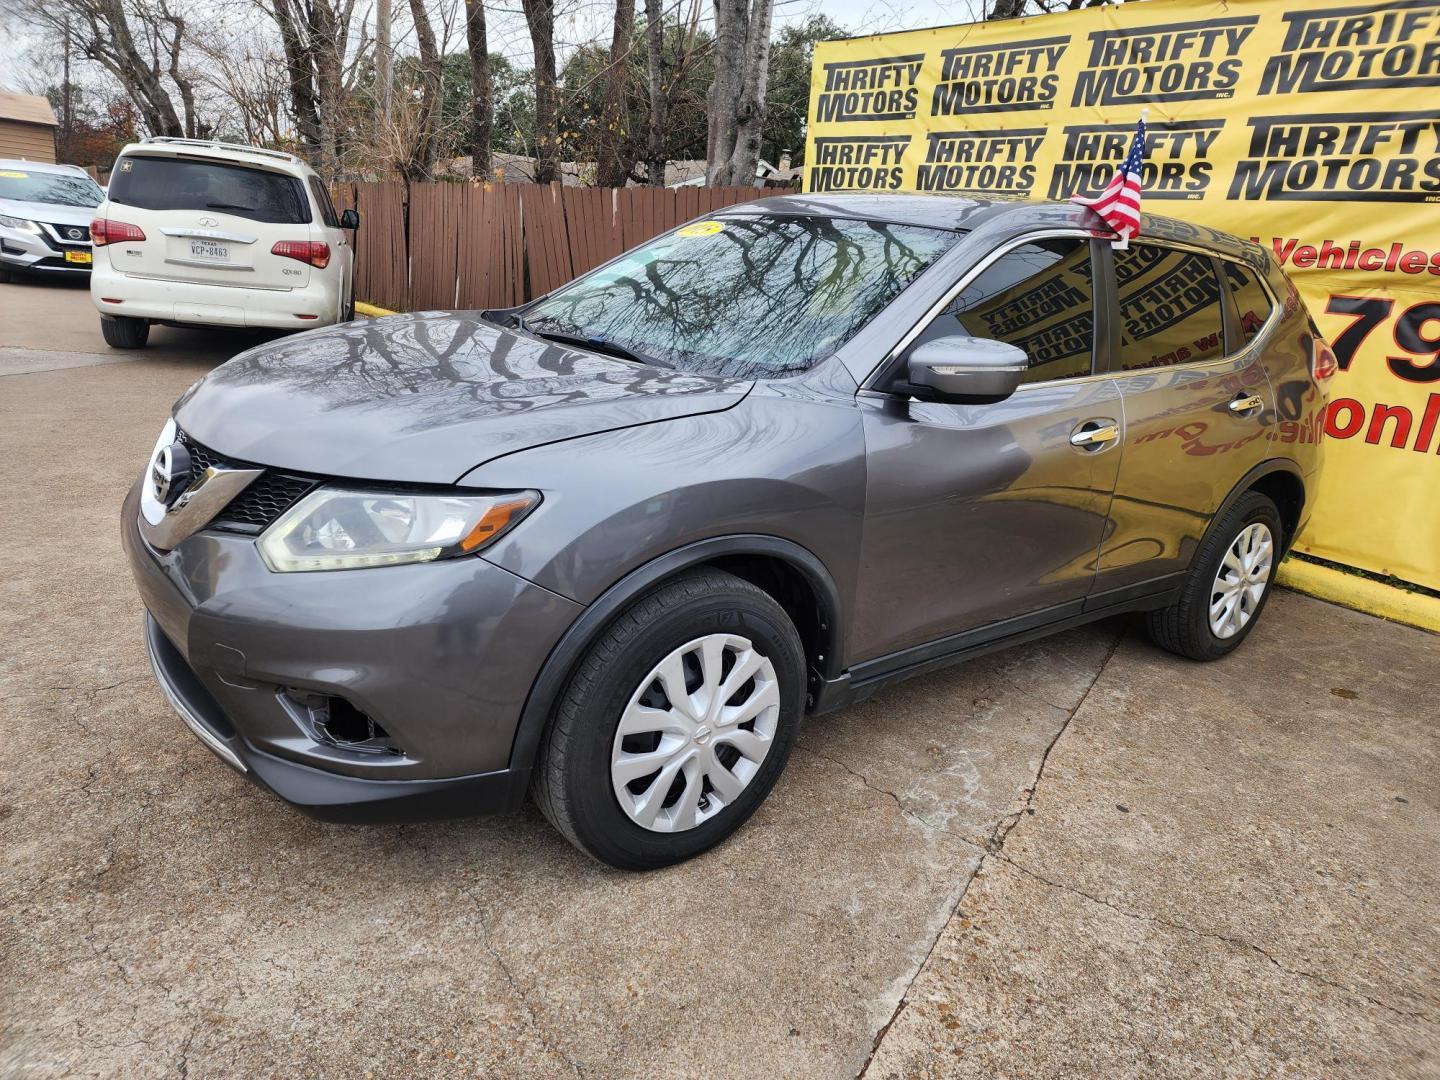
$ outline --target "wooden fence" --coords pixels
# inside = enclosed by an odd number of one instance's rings
[[[358,209],[362,224],[356,235],[356,299],[396,310],[461,309],[511,306],[542,294],[626,250],[685,221],[726,206],[775,194],[762,188],[584,188],[553,185],[489,185],[387,181],[335,185],[333,193],[337,207]]]

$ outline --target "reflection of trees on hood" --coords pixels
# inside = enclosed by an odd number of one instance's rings
[[[498,412],[523,413],[534,409],[629,397],[686,394],[729,389],[731,381],[638,366],[622,360],[582,352],[506,331],[469,314],[401,316],[352,324],[263,346],[240,356],[210,374],[204,382],[210,387],[271,386],[289,393],[317,398],[324,410],[379,407],[409,409],[414,415],[413,427],[420,427]]]
[[[526,316],[533,322],[557,324],[582,335],[615,340],[678,367],[741,378],[782,376],[806,369],[853,334],[954,240],[955,233],[878,222],[813,217],[725,219],[723,230],[708,236],[662,238],[640,264],[627,268],[624,261],[592,282],[583,279],[543,301]]]

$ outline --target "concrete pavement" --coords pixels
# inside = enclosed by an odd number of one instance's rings
[[[899,686],[853,710],[811,722],[773,796],[738,837],[690,864],[646,876],[616,873],[578,856],[535,813],[393,829],[314,824],[225,768],[183,729],[148,676],[139,635],[140,608],[120,555],[115,515],[173,399],[222,356],[247,345],[229,335],[175,330],[176,341],[130,362],[20,370],[19,350],[107,356],[82,291],[0,284],[0,855],[0,1076],[972,1076],[1440,1076],[1440,735],[1434,713],[1440,638],[1282,592],[1244,649],[1217,665],[1197,666],[1156,651],[1127,622],[1106,622]]]

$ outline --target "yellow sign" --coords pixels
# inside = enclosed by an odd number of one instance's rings
[[[1319,424],[1281,416],[1270,432],[1280,442],[1327,438],[1326,470],[1300,550],[1440,589],[1440,83],[1440,0],[1398,0],[1356,6],[1353,0],[1239,0],[1201,4],[1156,0],[1035,17],[820,43],[815,51],[806,153],[806,191],[963,191],[1030,200],[1098,193],[1126,154],[1141,108],[1149,108],[1144,210],[1224,229],[1264,244],[1291,275],[1340,361],[1328,412]]]
[[[27,178],[28,174],[20,171],[6,170],[0,170],[0,177],[19,179]]]
[[[70,263],[90,265],[92,261],[92,254],[89,252],[75,251],[66,251],[64,257],[66,262]]]
[[[705,237],[715,235],[723,231],[724,226],[722,222],[713,220],[708,220],[687,225],[677,230],[677,236],[690,238]]]

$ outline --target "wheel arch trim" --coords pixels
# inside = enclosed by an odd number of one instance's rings
[[[822,610],[826,627],[824,644],[825,676],[837,675],[841,651],[843,608],[840,592],[824,563],[807,548],[781,537],[764,534],[736,534],[697,541],[659,556],[639,566],[608,588],[579,615],[552,649],[535,680],[523,706],[512,745],[509,768],[523,783],[515,788],[517,800],[523,796],[544,729],[574,665],[609,623],[634,599],[657,584],[685,570],[725,556],[766,556],[786,562],[804,576]]]
[[[1297,463],[1287,458],[1270,458],[1251,468],[1234,486],[1212,515],[1205,534],[1206,538],[1242,496],[1264,478],[1279,473],[1288,474],[1300,487],[1302,502],[1300,520],[1304,519],[1303,508],[1309,497],[1309,493],[1306,489],[1304,474]],[[1292,535],[1285,537],[1284,549],[1280,553],[1279,558],[1283,558],[1296,538]],[[1203,540],[1196,550],[1203,548]]]

